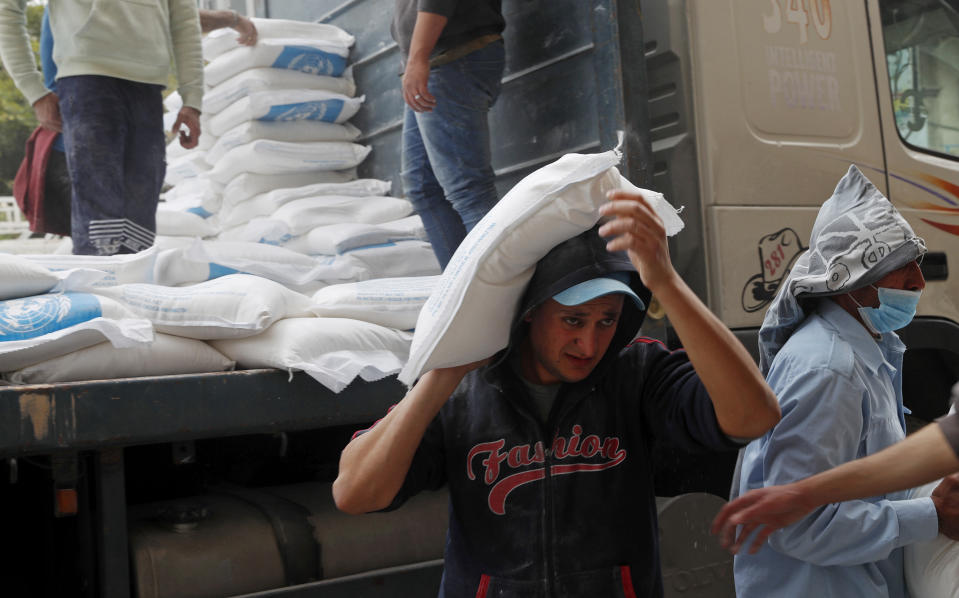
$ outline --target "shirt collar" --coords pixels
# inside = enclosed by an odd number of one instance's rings
[[[820,303],[817,313],[838,332],[840,336],[850,344],[855,352],[873,373],[878,373],[881,366],[886,365],[892,373],[899,369],[894,363],[901,363],[905,346],[894,332],[884,333],[878,341],[870,333],[858,320],[835,302],[828,298],[824,298]]]

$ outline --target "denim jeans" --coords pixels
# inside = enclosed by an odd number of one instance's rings
[[[82,75],[61,78],[57,82],[67,163],[72,185],[71,218],[71,233],[74,254],[107,255],[140,251],[153,245],[156,227],[156,211],[165,173],[165,141],[162,114],[162,86],[136,82],[105,76]]]
[[[503,41],[497,41],[454,61],[431,69],[427,86],[437,102],[431,112],[417,113],[406,105],[403,128],[402,177],[405,193],[420,216],[439,263],[444,268],[465,236],[498,200],[490,158],[490,138],[487,118],[489,111],[499,94],[505,61]]]

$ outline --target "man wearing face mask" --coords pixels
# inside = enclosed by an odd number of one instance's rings
[[[744,448],[740,471],[733,483],[733,495],[761,487],[789,483],[877,452],[905,438],[901,371],[905,347],[894,331],[910,322],[925,283],[917,261],[926,251],[923,240],[915,235],[907,221],[853,165],[818,213],[807,251],[799,259],[767,312],[760,333],[760,368],[781,403],[782,419],[773,429]],[[860,500],[822,506],[795,523],[773,533],[757,554],[737,554],[735,564],[736,595],[746,598],[774,595],[783,597],[838,596],[845,598],[905,597],[902,546],[935,537],[950,513],[939,512],[931,498],[907,499],[903,491]]]

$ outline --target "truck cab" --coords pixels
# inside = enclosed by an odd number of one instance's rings
[[[698,234],[685,233],[677,241],[677,262],[713,311],[752,348],[765,311],[798,255],[805,249],[816,214],[850,164],[854,164],[891,200],[929,247],[921,265],[927,282],[915,322],[900,333],[908,347],[904,372],[906,405],[913,410],[917,426],[946,412],[950,386],[959,376],[959,283],[948,269],[959,253],[959,4],[952,1],[869,0],[860,4],[825,0],[664,1],[643,2],[649,79],[650,132],[654,159],[652,187],[666,193],[676,205],[687,205],[686,220]]]

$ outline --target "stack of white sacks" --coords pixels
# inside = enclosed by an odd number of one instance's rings
[[[161,235],[153,248],[133,255],[99,257],[66,255],[0,256],[0,376],[15,385],[229,370],[234,367],[302,370],[337,393],[357,377],[370,381],[398,373],[406,384],[428,369],[473,361],[506,346],[510,317],[537,260],[553,245],[593,225],[608,188],[633,188],[612,166],[620,160],[618,152],[584,156],[569,155],[525,178],[473,229],[443,275],[408,200],[387,196],[388,182],[356,179],[353,170],[369,150],[352,142],[359,133],[343,121],[360,106],[344,64],[353,37],[324,25],[257,19],[261,39],[255,48],[238,47],[230,30],[206,39],[208,98],[221,98],[205,111],[205,146],[176,158],[170,150],[172,188],[158,219]],[[333,120],[257,120],[275,113],[289,118],[337,113]],[[278,67],[308,64],[309,74]]]
[[[184,151],[176,140],[168,147],[168,188],[158,214],[157,245],[135,255],[100,257],[64,255],[0,256],[0,373],[7,383],[26,384],[202,372],[265,367],[304,371],[337,393],[358,376],[372,381],[398,372],[406,361],[416,317],[441,272],[421,224],[407,200],[388,196],[389,182],[356,178],[356,169],[371,149],[355,142],[361,132],[347,122],[362,105],[346,63],[354,37],[331,25],[254,18],[260,36],[256,47],[238,46],[234,30],[222,29],[205,38],[206,78],[200,147]],[[166,99],[171,122],[179,108],[177,96]]]
[[[354,37],[332,25],[268,19],[253,19],[260,37],[255,47],[239,46],[234,30],[220,29],[204,39],[206,93],[203,100],[200,148],[185,151],[175,139],[168,148],[168,191],[157,215],[160,247],[181,247],[193,238],[262,243],[284,246],[306,255],[335,257],[352,251],[351,262],[375,263],[385,252],[393,257],[387,268],[374,269],[366,276],[434,274],[439,271],[421,224],[408,201],[388,196],[389,182],[370,179],[356,180],[356,168],[369,154],[371,148],[355,143],[361,132],[348,122],[361,106],[347,61]],[[181,100],[174,94],[167,98],[168,117],[174,118]],[[366,246],[392,242],[387,253],[382,246],[367,251]],[[394,265],[404,265],[404,271],[391,271]]]
[[[276,246],[244,242],[198,241],[184,248],[154,248],[134,255],[102,257],[52,255],[0,257],[0,345],[0,371],[9,382],[27,383],[219,369],[268,367],[304,371],[337,392],[358,376],[369,381],[396,373],[408,385],[428,369],[458,365],[487,357],[506,346],[512,317],[538,260],[558,243],[595,225],[608,191],[621,188],[643,193],[674,235],[684,224],[661,194],[634,188],[615,167],[622,157],[617,150],[599,154],[570,154],[524,178],[472,229],[441,276],[397,276],[326,285],[335,278],[359,280],[370,271],[367,263],[346,259],[352,252],[321,259]],[[335,246],[372,238],[361,227],[344,227],[357,235],[332,230],[322,242]],[[77,372],[80,351],[91,351],[83,372]],[[401,273],[406,266],[397,262],[388,269]],[[310,295],[303,292],[314,285],[323,286]],[[206,356],[181,359],[192,352]]]
[[[207,262],[205,281],[192,284],[173,284],[199,273],[199,261],[183,259],[181,250],[156,248],[127,256],[20,255],[0,254],[0,371],[7,383],[26,384],[222,371],[235,367],[303,370],[337,393],[358,376],[369,382],[398,372],[405,364],[416,318],[439,276],[380,279],[327,286],[309,297],[288,287],[316,276],[327,267],[311,258],[280,248],[264,246],[274,253],[246,257],[231,247],[215,255],[225,263]]]

